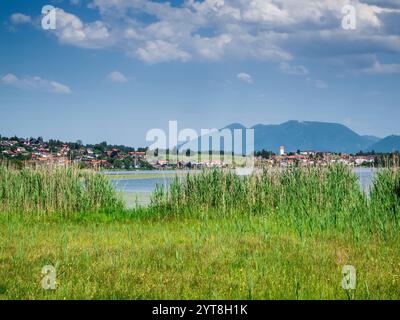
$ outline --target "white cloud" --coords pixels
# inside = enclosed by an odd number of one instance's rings
[[[101,21],[96,21],[89,23],[84,23],[75,15],[68,13],[61,9],[57,8],[56,11],[56,28],[53,32],[62,43],[70,44],[86,48],[102,48],[108,45],[112,42],[107,26]]]
[[[7,74],[1,78],[1,81],[2,83],[11,85],[17,82],[18,82],[18,78],[13,74],[9,74],[11,73]]]
[[[118,71],[113,71],[107,75],[107,79],[112,82],[119,83],[124,83],[128,81],[127,77],[125,75]]]
[[[316,80],[314,83],[315,87],[319,89],[324,89],[328,88],[328,84],[325,81],[321,80]]]
[[[39,90],[61,94],[67,94],[71,93],[71,89],[68,86],[55,81],[49,80],[44,79],[38,76],[25,76],[20,78],[13,74],[9,73],[0,78],[0,83],[7,85],[13,86],[22,89],[35,90]]]
[[[251,76],[252,75],[250,75],[246,73],[242,72],[242,73],[237,74],[237,79],[239,79],[241,81],[245,82],[249,84],[253,84],[253,80]]]
[[[364,72],[368,74],[400,74],[400,64],[382,64],[378,61],[375,61],[373,65],[371,67],[364,69]]]
[[[247,4],[242,6],[242,18],[246,21],[257,23],[266,23],[270,22],[274,23],[278,22],[281,24],[290,24],[294,22],[290,17],[288,10],[285,10],[282,5],[281,8],[276,4],[271,1],[259,0],[250,0]]]
[[[309,0],[306,5],[300,0],[186,0],[179,7],[166,2],[139,0],[93,0],[88,7],[98,11],[99,17],[96,21],[84,22],[78,17],[61,9],[57,9],[57,29],[52,32],[60,42],[85,48],[97,49],[111,47],[121,50],[129,56],[137,58],[147,63],[156,63],[172,61],[204,60],[219,61],[230,59],[242,60],[246,59],[272,61],[281,64],[281,71],[291,74],[307,74],[305,66],[293,66],[287,63],[297,56],[314,57],[348,55],[359,55],[376,52],[400,53],[400,36],[393,26],[392,32],[385,29],[387,14],[400,14],[400,9],[380,5],[378,0],[369,0],[370,4],[360,0],[352,0],[357,12],[357,29],[350,32],[342,29],[341,22],[343,15],[341,9],[349,0]],[[138,18],[144,15],[152,18],[147,20]]]
[[[400,8],[400,4],[398,0],[363,0],[363,2],[367,4],[372,5],[380,6],[386,8]]]
[[[51,91],[55,93],[66,94],[67,94],[71,93],[71,89],[66,85],[54,81],[50,81],[49,83],[47,80],[40,80],[44,82],[43,83],[44,87],[49,85],[50,92]],[[48,84],[46,83],[48,82]]]
[[[281,64],[280,62],[280,70],[284,73],[292,75],[307,75],[309,72],[307,68],[301,65],[297,66],[293,66],[286,62],[282,62]]]
[[[225,53],[225,49],[229,44],[232,40],[232,37],[229,35],[223,34],[212,38],[196,36],[193,39],[193,45],[199,57],[203,58],[207,60],[217,60],[221,58]]]
[[[189,60],[191,57],[188,53],[178,47],[178,45],[161,40],[157,40],[151,41],[146,42],[144,47],[137,48],[137,54],[141,59],[147,63],[156,63],[172,61],[176,60],[184,62]]]
[[[15,13],[11,15],[10,20],[13,24],[23,24],[30,23],[31,21],[31,17],[28,15],[27,15],[20,13]]]

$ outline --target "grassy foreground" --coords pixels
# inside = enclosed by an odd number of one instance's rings
[[[0,214],[0,299],[9,299],[400,299],[400,253],[398,225],[399,205],[399,175],[397,170],[383,172],[378,176],[369,199],[356,188],[354,177],[343,168],[336,167],[328,171],[301,171],[286,172],[282,177],[266,173],[261,177],[239,178],[212,172],[194,176],[182,183],[176,182],[168,193],[158,189],[149,208],[129,211],[112,206],[105,210],[80,210],[76,213],[60,214],[50,208],[41,214],[21,210],[17,213],[7,210]],[[357,288],[348,292],[341,287],[343,265],[354,265],[357,273]],[[56,290],[44,290],[41,286],[41,268],[46,265],[53,265],[56,270]],[[260,187],[251,200],[241,194]],[[196,201],[184,195],[189,189]],[[262,190],[261,181],[268,183]],[[306,187],[300,188],[301,180]]]

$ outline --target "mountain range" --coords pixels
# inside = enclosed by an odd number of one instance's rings
[[[280,146],[285,146],[286,152],[294,152],[298,150],[306,150],[327,151],[341,153],[355,153],[361,151],[387,152],[400,151],[400,136],[393,135],[382,139],[374,136],[366,135],[360,135],[344,125],[336,123],[331,123],[308,121],[296,121],[292,120],[278,125],[270,125],[258,124],[250,128],[254,129],[255,151],[268,150],[277,153]],[[232,130],[236,129],[246,129],[246,127],[238,123],[234,123],[222,128]]]

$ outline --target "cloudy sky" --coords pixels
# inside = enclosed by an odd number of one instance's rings
[[[381,137],[391,134],[400,134],[400,1],[396,0],[196,0],[153,1],[147,0],[78,0],[52,1],[0,0],[0,135],[37,136],[73,141],[80,139],[87,143],[105,141],[136,146],[145,144],[146,132],[153,128],[166,128],[169,120],[177,120],[180,128],[220,128],[234,121],[246,125],[280,123],[289,120],[311,120],[343,123],[361,134],[372,134]],[[46,5],[55,6],[56,28],[47,30],[42,27],[42,8]],[[353,7],[356,25],[350,25],[352,12]]]

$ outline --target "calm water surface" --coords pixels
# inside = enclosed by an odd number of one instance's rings
[[[150,203],[150,198],[151,194],[155,189],[157,185],[162,185],[165,189],[172,182],[174,174],[183,174],[188,172],[185,170],[170,170],[166,171],[160,170],[148,170],[144,171],[138,171],[130,172],[126,171],[110,172],[107,174],[114,175],[134,175],[134,178],[120,179],[122,178],[110,179],[118,192],[122,192],[125,201],[128,207],[132,208],[138,205],[146,205]],[[149,175],[151,175],[151,177],[144,177]],[[140,178],[141,174],[144,178]]]

